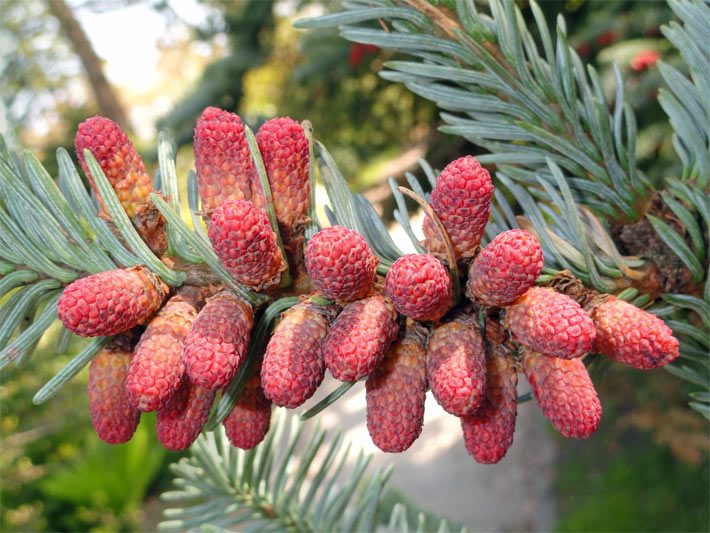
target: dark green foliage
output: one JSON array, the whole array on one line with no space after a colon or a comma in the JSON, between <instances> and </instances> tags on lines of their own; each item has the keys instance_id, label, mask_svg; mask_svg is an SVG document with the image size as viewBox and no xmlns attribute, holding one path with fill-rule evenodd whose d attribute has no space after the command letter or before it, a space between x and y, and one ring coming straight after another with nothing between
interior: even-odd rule
<instances>
[{"instance_id":1,"label":"dark green foliage","mask_svg":"<svg viewBox=\"0 0 710 533\"><path fill-rule=\"evenodd\" d=\"M1 459L2 479L0 486L0 530L5 531L85 531L97 527L118 530L136 529L141 521L140 512L146 496L159 478L167 474L167 454L159 445L154 434L154 415L144 416L137 432L129 444L111 447L98 440L91 427L86 396L86 373L82 374L70 383L60 400L37 406L32 403L32 396L40 385L81 349L86 342L75 337L67 344L67 338L53 329L23 369L15 370L12 366L3 372L3 385L0 389L1 410L0 431L3 447Z\"/></svg>"},{"instance_id":2,"label":"dark green foliage","mask_svg":"<svg viewBox=\"0 0 710 533\"><path fill-rule=\"evenodd\" d=\"M640 375L632 370L613 366L594 378L600 387L600 394L604 401L604 420L594 438L586 441L560 441L560 463L557 469L555 486L558 497L559 521L556 528L560 531L707 531L710 526L710 501L707 496L710 483L710 463L707 456L707 422L684 411L684 396L689 388L684 382L663 380L663 374Z\"/></svg>"},{"instance_id":3,"label":"dark green foliage","mask_svg":"<svg viewBox=\"0 0 710 533\"><path fill-rule=\"evenodd\" d=\"M119 517L123 515L128 516L141 508L150 485L163 465L166 452L158 442L154 432L155 415L144 415L139 427L129 443L116 446L107 446L92 435L83 444L80 456L66 466L58 468L39 483L40 489L47 499L54 501L95 510L104 509ZM82 529L80 524L61 524L68 529Z\"/></svg>"},{"instance_id":4,"label":"dark green foliage","mask_svg":"<svg viewBox=\"0 0 710 533\"><path fill-rule=\"evenodd\" d=\"M607 464L601 464L597 453L593 450L586 450L586 454L576 453L559 467L557 490L561 497L560 508L561 520L556 528L560 531L707 531L710 526L707 487L710 482L710 466L707 462L699 466L681 462L666 449L646 446L639 450L639 441L633 446L621 446Z\"/></svg>"}]
</instances>

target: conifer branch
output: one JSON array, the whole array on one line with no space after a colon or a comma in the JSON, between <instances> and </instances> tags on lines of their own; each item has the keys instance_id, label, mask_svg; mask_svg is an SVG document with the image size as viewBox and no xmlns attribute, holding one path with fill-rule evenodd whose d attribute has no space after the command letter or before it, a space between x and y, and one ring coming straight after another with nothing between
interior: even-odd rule
<instances>
[{"instance_id":1,"label":"conifer branch","mask_svg":"<svg viewBox=\"0 0 710 533\"><path fill-rule=\"evenodd\" d=\"M160 531L174 531L197 528L212 530L228 530L363 531L464 531L441 520L400 503L388 504L398 494L388 486L391 469L370 470L370 457L360 452L351 467L345 467L351 455L351 445L346 443L340 434L330 437L321 428L310 429L296 419L280 415L264 442L248 452L231 447L222 428L202 435L191 449L191 455L172 465L171 469L175 476L175 490L164 492L160 498L174 505L164 511L165 520L159 524Z\"/></svg>"},{"instance_id":2,"label":"conifer branch","mask_svg":"<svg viewBox=\"0 0 710 533\"><path fill-rule=\"evenodd\" d=\"M674 21L660 28L664 35L676 46L688 67L690 79L675 68L664 62L659 62L659 69L668 87L659 89L659 102L668 115L674 130L673 144L683 164L683 172L682 179L692 182L701 190L707 189L710 179L710 95L708 87L710 80L710 46L707 37L707 23L710 18L710 7L706 2L685 0L669 0L670 7L681 20L682 25Z\"/></svg>"},{"instance_id":3,"label":"conifer branch","mask_svg":"<svg viewBox=\"0 0 710 533\"><path fill-rule=\"evenodd\" d=\"M545 53L542 57L519 10L512 1L490 1L491 18L478 12L473 1L457 1L458 21L424 0L402 0L398 9L386 19L392 22L391 32L355 24L375 19L378 9L349 5L346 12L298 22L297 27L307 28L339 26L341 35L347 39L409 54L418 61L390 61L381 77L403 83L415 93L434 101L443 109L457 113L441 113L448 125L441 128L444 132L461 135L492 152L485 161L496 164L502 171L512 164L522 171L522 180L535 183L539 174L550 182L552 178L546 168L547 157L582 181L591 181L597 186L591 190L574 182L570 184L577 200L591 200L590 205L611 203L613 217L634 219L638 217L635 207L650 193L649 184L630 163L634 158L629 156L628 140L635 137L635 126L624 111L623 91L617 86L614 118L606 112L608 103L593 69L585 70L575 52L568 46L563 22L558 23L555 46L537 4L531 4ZM427 24L412 22L411 14L420 11L427 15L443 37L433 37Z\"/></svg>"},{"instance_id":4,"label":"conifer branch","mask_svg":"<svg viewBox=\"0 0 710 533\"><path fill-rule=\"evenodd\" d=\"M709 85L710 43L705 36L710 7L700 0L668 0L679 20L662 27L663 34L677 47L688 66L689 78L677 69L661 62L658 67L669 88L660 90L659 99L675 131L673 143L684 168L679 180L646 177L636 166L636 124L632 108L624 101L623 80L618 67L614 66L614 101L608 101L596 70L584 64L567 42L565 23L560 16L553 36L537 3L529 3L539 41L535 40L513 0L489 0L487 14L479 11L474 0L457 0L455 12L423 0L375 0L372 5L344 4L342 12L297 22L297 28L338 27L344 39L373 45L412 57L387 61L381 77L404 84L413 92L436 103L442 110L443 132L460 135L490 152L479 157L479 162L497 166L498 188L486 233L487 240L504 230L520 226L533 232L543 245L547 274L563 268L596 290L615 293L642 307L652 303L663 292L655 272L667 259L661 255L657 261L622 255L609 232L611 226L644 219L659 240L654 249L667 248L691 274L696 287L680 287L695 293L701 283L704 303L710 303L710 287L706 253L710 206L706 190L710 179L710 108ZM681 340L681 354L686 362L668 369L710 391L706 360L698 360L698 354L709 348L694 323L699 310L661 304L657 309ZM710 395L697 393L691 406L708 417ZM400 204L394 215L414 241L413 234ZM683 226L669 224L665 210ZM662 207L651 196L659 188ZM426 15L427 21L415 18L414 12ZM372 24L377 18L387 31Z\"/></svg>"}]
</instances>

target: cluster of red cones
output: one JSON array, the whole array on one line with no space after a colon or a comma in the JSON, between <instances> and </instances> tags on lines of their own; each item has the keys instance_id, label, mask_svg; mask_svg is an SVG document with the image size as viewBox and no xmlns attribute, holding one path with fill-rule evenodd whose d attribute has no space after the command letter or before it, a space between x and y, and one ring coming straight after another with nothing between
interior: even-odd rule
<instances>
[{"instance_id":1,"label":"cluster of red cones","mask_svg":"<svg viewBox=\"0 0 710 533\"><path fill-rule=\"evenodd\" d=\"M481 250L480 243L489 215L494 186L487 171L470 155L451 162L437 178L424 227L426 254L403 255L391 265L383 280L377 273L379 260L364 238L352 229L333 225L318 232L304 245L304 229L309 213L309 145L301 125L288 118L270 120L256 135L272 194L265 194L249 152L242 121L234 114L208 107L198 121L195 133L195 153L201 201L214 251L237 282L272 296L299 294L302 302L284 312L270 337L256 372L223 424L233 445L248 448L257 444L267 433L272 405L296 409L314 394L327 372L345 383L366 379L367 426L375 445L387 452L403 452L421 435L425 399L428 389L446 411L460 418L466 447L478 463L498 463L512 443L516 417L518 373L524 373L543 412L559 432L568 437L586 438L598 428L602 408L582 358L589 353L599 353L636 368L647 369L664 365L678 357L678 342L661 319L614 297L534 285L543 270L543 250L534 235L519 228L501 233ZM108 443L126 442L135 430L141 411L158 411L157 434L169 449L188 448L205 425L217 393L229 384L245 361L255 314L260 312L223 287L186 285L173 292L146 268L136 267L88 276L67 286L59 303L59 317L67 328L82 336L120 335L94 359L89 373L89 403L96 432ZM76 148L92 150L115 189L145 172L136 151L114 123L106 135L106 119L94 118L81 125ZM146 199L143 189L135 188L132 196L118 195L128 211L139 212ZM120 142L121 161L133 162L135 168L119 168L107 154ZM271 225L264 207L270 196L278 222L278 234ZM289 267L302 282L284 287L282 273ZM465 286L465 298L455 302L457 284ZM461 279L452 279L452 271L465 273ZM87 135L100 126L103 135Z\"/></svg>"},{"instance_id":2,"label":"cluster of red cones","mask_svg":"<svg viewBox=\"0 0 710 533\"><path fill-rule=\"evenodd\" d=\"M119 335L91 362L88 391L90 411L98 436L109 443L127 442L135 431L141 412L157 411L157 436L167 449L184 450L196 439L207 420L217 394L230 383L245 360L254 321L254 311L250 305L222 287L185 285L172 294L167 286L147 268L138 266L84 277L66 287L58 305L58 316L67 328L83 337ZM264 209L265 196L247 144L244 127L238 115L208 107L197 122L195 133L195 155L202 210L209 219L208 233L216 253L235 280L258 291L276 285L287 264ZM266 168L280 230L293 239L307 218L309 191L309 146L301 125L287 117L266 121L256 138ZM103 117L93 117L80 125L76 138L77 154L89 179L84 148L94 155L141 236L145 238L143 220L137 217L150 209L151 180L133 144L115 123ZM258 375L249 380L240 398L223 423L233 445L250 449L263 439L269 429L272 403L265 395Z\"/></svg>"}]
</instances>

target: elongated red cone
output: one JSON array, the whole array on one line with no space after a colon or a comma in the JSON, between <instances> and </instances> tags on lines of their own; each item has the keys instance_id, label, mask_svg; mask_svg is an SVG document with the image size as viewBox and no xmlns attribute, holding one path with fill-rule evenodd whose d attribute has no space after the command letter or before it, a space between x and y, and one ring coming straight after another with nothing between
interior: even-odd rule
<instances>
[{"instance_id":1,"label":"elongated red cone","mask_svg":"<svg viewBox=\"0 0 710 533\"><path fill-rule=\"evenodd\" d=\"M558 358L546 357L531 350L525 350L522 361L524 371L531 386L537 402L543 413L551 422L555 429L568 438L587 438L597 430L601 420L602 408L595 389L584 364L580 359L567 360Z\"/></svg>"},{"instance_id":2,"label":"elongated red cone","mask_svg":"<svg viewBox=\"0 0 710 533\"><path fill-rule=\"evenodd\" d=\"M568 359L578 358L591 350L596 334L594 323L585 310L573 299L550 288L531 287L526 293L507 309L505 322L513 337L521 344L547 356Z\"/></svg>"},{"instance_id":3,"label":"elongated red cone","mask_svg":"<svg viewBox=\"0 0 710 533\"><path fill-rule=\"evenodd\" d=\"M368 378L366 382L367 426L370 436L377 447L386 452L396 453L403 452L411 446L421 433L424 419L424 408L426 393L426 351L424 345L427 330L416 322L410 321L403 337L397 340L383 360Z\"/></svg>"},{"instance_id":4,"label":"elongated red cone","mask_svg":"<svg viewBox=\"0 0 710 533\"><path fill-rule=\"evenodd\" d=\"M215 392L200 387L185 379L182 386L170 400L158 411L156 430L159 441L166 449L178 451L187 449L198 437L209 416L210 410L214 400Z\"/></svg>"},{"instance_id":5,"label":"elongated red cone","mask_svg":"<svg viewBox=\"0 0 710 533\"><path fill-rule=\"evenodd\" d=\"M258 371L250 379L240 397L230 413L223 422L227 437L233 446L243 449L251 449L263 441L269 431L271 418L272 402L263 394Z\"/></svg>"},{"instance_id":6,"label":"elongated red cone","mask_svg":"<svg viewBox=\"0 0 710 533\"><path fill-rule=\"evenodd\" d=\"M467 258L472 256L480 241L489 218L491 201L494 188L489 173L471 156L465 156L449 163L437 177L435 186L431 194L430 205L443 224L448 234L457 257ZM423 226L426 246L431 253L444 254L445 246L432 219L426 217Z\"/></svg>"},{"instance_id":7,"label":"elongated red cone","mask_svg":"<svg viewBox=\"0 0 710 533\"><path fill-rule=\"evenodd\" d=\"M310 198L309 167L309 149L308 140L300 124L288 117L270 119L263 124L257 133L256 138L265 166L278 222L284 229L289 230L302 226L307 220ZM255 178L252 194L254 203L260 206L263 201L263 193L259 181Z\"/></svg>"},{"instance_id":8,"label":"elongated red cone","mask_svg":"<svg viewBox=\"0 0 710 533\"><path fill-rule=\"evenodd\" d=\"M470 415L461 417L462 428L467 451L478 462L484 464L493 464L498 462L505 456L513 441L517 411L517 373L513 361L506 357L494 356L487 360L487 395L482 405Z\"/></svg>"},{"instance_id":9,"label":"elongated red cone","mask_svg":"<svg viewBox=\"0 0 710 533\"><path fill-rule=\"evenodd\" d=\"M75 137L75 145L77 157L87 178L99 201L103 207L101 198L85 159L84 149L88 149L96 159L112 186L119 200L130 218L151 205L149 194L153 191L152 180L145 168L143 161L125 132L111 119L95 115L81 123Z\"/></svg>"},{"instance_id":10,"label":"elongated red cone","mask_svg":"<svg viewBox=\"0 0 710 533\"><path fill-rule=\"evenodd\" d=\"M197 122L194 134L195 161L198 180L198 187L203 211L209 216L222 202L229 200L252 200L251 190L252 182L256 177L256 171L249 150L242 121L238 115L213 107L207 107Z\"/></svg>"},{"instance_id":11,"label":"elongated red cone","mask_svg":"<svg viewBox=\"0 0 710 533\"><path fill-rule=\"evenodd\" d=\"M319 306L305 302L297 305L285 312L275 329L267 346L261 369L261 381L266 397L272 400L276 405L292 409L301 405L314 394L324 377L325 369L323 350L324 339L328 331L328 321L327 310Z\"/></svg>"},{"instance_id":12,"label":"elongated red cone","mask_svg":"<svg viewBox=\"0 0 710 533\"><path fill-rule=\"evenodd\" d=\"M326 337L324 349L326 366L333 376L342 381L356 381L370 374L381 360L397 336L399 328L396 311L391 301L384 296L373 296L348 304L336 319Z\"/></svg>"},{"instance_id":13,"label":"elongated red cone","mask_svg":"<svg viewBox=\"0 0 710 533\"><path fill-rule=\"evenodd\" d=\"M230 274L239 282L259 290L277 283L281 272L286 269L278 244L277 237L271 227L266 213L250 202L243 200L229 200L221 204L214 210L209 225L208 234L214 250Z\"/></svg>"},{"instance_id":14,"label":"elongated red cone","mask_svg":"<svg viewBox=\"0 0 710 533\"><path fill-rule=\"evenodd\" d=\"M131 405L125 391L125 384L132 355L130 349L115 342L108 345L94 356L90 366L87 390L92 423L97 434L105 443L116 444L128 442L136 430L140 417L140 411Z\"/></svg>"},{"instance_id":15,"label":"elongated red cone","mask_svg":"<svg viewBox=\"0 0 710 533\"><path fill-rule=\"evenodd\" d=\"M184 344L183 359L190 380L201 387L213 391L224 387L229 384L246 356L253 323L252 307L228 291L223 291L209 299L198 315L188 334Z\"/></svg>"},{"instance_id":16,"label":"elongated red cone","mask_svg":"<svg viewBox=\"0 0 710 533\"><path fill-rule=\"evenodd\" d=\"M199 291L191 287L183 287L176 295L172 297L150 323L141 337L135 349L126 383L127 394L132 404L142 411L155 411L163 407L182 385L185 373L185 366L182 358L184 341L192 324L197 316L197 307L201 299Z\"/></svg>"},{"instance_id":17,"label":"elongated red cone","mask_svg":"<svg viewBox=\"0 0 710 533\"><path fill-rule=\"evenodd\" d=\"M437 327L430 336L427 354L427 377L429 385L436 400L446 411L457 416L463 416L471 413L481 405L485 398L486 390L486 375L485 350L481 337L475 329L472 316L463 315L452 321Z\"/></svg>"},{"instance_id":18,"label":"elongated red cone","mask_svg":"<svg viewBox=\"0 0 710 533\"><path fill-rule=\"evenodd\" d=\"M473 301L477 300L486 305L493 306L505 306L511 304L533 286L543 267L543 254L540 244L534 236L525 230L515 229L501 233L476 256L470 267L466 291L466 295Z\"/></svg>"},{"instance_id":19,"label":"elongated red cone","mask_svg":"<svg viewBox=\"0 0 710 533\"><path fill-rule=\"evenodd\" d=\"M679 355L679 344L672 331L661 319L631 304L612 297L600 304L590 312L597 333L594 345L594 350L619 362L638 369L650 369L663 366L675 360Z\"/></svg>"},{"instance_id":20,"label":"elongated red cone","mask_svg":"<svg viewBox=\"0 0 710 533\"><path fill-rule=\"evenodd\" d=\"M146 268L138 266L133 268L109 270L82 278L66 286L58 303L58 317L67 329L82 337L109 336L124 332L149 320L163 303L168 293L168 287L159 277Z\"/></svg>"}]
</instances>

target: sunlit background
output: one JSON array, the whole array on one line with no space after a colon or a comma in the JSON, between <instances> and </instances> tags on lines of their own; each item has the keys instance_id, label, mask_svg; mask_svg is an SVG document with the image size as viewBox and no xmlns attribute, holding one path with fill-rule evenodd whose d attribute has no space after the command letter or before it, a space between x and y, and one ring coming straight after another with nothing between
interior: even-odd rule
<instances>
[{"instance_id":1,"label":"sunlit background","mask_svg":"<svg viewBox=\"0 0 710 533\"><path fill-rule=\"evenodd\" d=\"M212 105L238 112L254 129L267 118L286 115L313 123L316 137L326 145L355 190L363 192L390 224L392 208L387 177L403 181L405 171L417 172L417 160L425 156L436 168L464 153L480 152L461 138L439 134L437 108L400 85L381 80L376 73L393 54L340 39L335 31L316 34L293 29L293 19L324 13L333 6L329 1L265 0L0 0L0 131L14 149L31 148L54 173L56 147L72 149L77 124L90 115L105 114L123 124L153 170L157 131L168 130L178 142L178 172L183 178L194 163L191 142L195 121L204 107ZM356 387L319 417L325 429L344 429L356 447L374 453L376 465L395 464L394 485L419 506L477 531L554 530L664 530L705 531L709 526L708 423L687 409L684 384L661 370L643 373L615 366L596 378L605 413L601 429L589 442L567 442L554 433L531 401L520 408L514 446L500 465L485 467L474 463L465 452L458 423L428 398L425 432L410 450L394 458L375 449L365 429L363 387ZM60 356L51 356L57 336L45 335L38 353L25 368L5 370L0 383L0 428L2 435L0 466L0 530L9 531L154 530L164 505L156 496L170 484L168 465L181 455L163 451L154 435L154 416L144 416L131 443L111 448L95 438L87 413L84 372L48 405L32 406L32 395L77 352L77 340ZM638 165L659 175L674 160L667 121L656 100L660 79L654 63L661 57L672 64L677 58L658 28L672 17L664 2L595 2L578 0L541 3L549 22L562 11L572 43L583 59L597 66L605 83L611 82L611 62L620 65L639 122ZM336 385L327 380L319 397Z\"/></svg>"}]
</instances>

